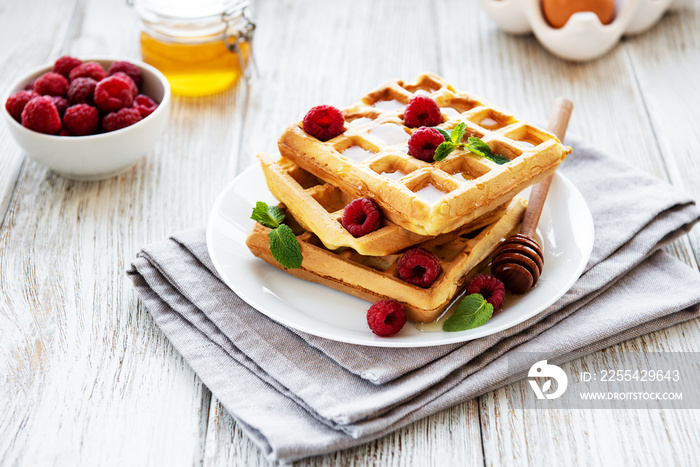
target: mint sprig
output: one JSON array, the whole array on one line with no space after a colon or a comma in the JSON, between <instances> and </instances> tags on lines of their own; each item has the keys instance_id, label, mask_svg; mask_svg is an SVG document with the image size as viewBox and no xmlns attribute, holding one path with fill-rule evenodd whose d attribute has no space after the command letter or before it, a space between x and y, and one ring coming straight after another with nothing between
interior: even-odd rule
<instances>
[{"instance_id":1,"label":"mint sprig","mask_svg":"<svg viewBox=\"0 0 700 467\"><path fill-rule=\"evenodd\" d=\"M289 226L282 223L285 218L284 212L277 206L269 206L265 203L259 201L254 208L251 217L251 219L271 229L268 234L270 251L274 259L278 261L282 266L289 269L300 268L302 261L302 255L300 246L296 237Z\"/></svg>"},{"instance_id":2,"label":"mint sprig","mask_svg":"<svg viewBox=\"0 0 700 467\"><path fill-rule=\"evenodd\" d=\"M493 315L493 306L485 300L481 294L476 293L467 296L460 302L454 314L443 323L443 330L447 332L454 332L472 329L480 326L486 323Z\"/></svg>"},{"instance_id":3,"label":"mint sprig","mask_svg":"<svg viewBox=\"0 0 700 467\"><path fill-rule=\"evenodd\" d=\"M493 153L487 143L477 137L472 136L468 138L467 143L460 142L466 132L466 124L463 121L454 128L449 133L445 130L440 128L436 128L446 140L436 148L433 160L440 161L444 159L457 148L463 148L470 152L490 160L500 165L506 164L511 161L507 157Z\"/></svg>"},{"instance_id":4,"label":"mint sprig","mask_svg":"<svg viewBox=\"0 0 700 467\"><path fill-rule=\"evenodd\" d=\"M466 130L466 124L462 122L452 129L450 133L443 129L436 128L446 140L437 147L433 159L436 161L440 161L444 159L453 151L458 147L463 146L461 140Z\"/></svg>"},{"instance_id":5,"label":"mint sprig","mask_svg":"<svg viewBox=\"0 0 700 467\"><path fill-rule=\"evenodd\" d=\"M285 224L281 224L276 228L271 230L268 235L270 251L275 259L286 268L294 269L295 268L300 268L302 261L302 253L296 237L289 226Z\"/></svg>"},{"instance_id":6,"label":"mint sprig","mask_svg":"<svg viewBox=\"0 0 700 467\"><path fill-rule=\"evenodd\" d=\"M281 208L277 206L268 206L265 202L258 201L252 212L251 219L256 221L269 228L273 229L278 227L283 222L285 215Z\"/></svg>"},{"instance_id":7,"label":"mint sprig","mask_svg":"<svg viewBox=\"0 0 700 467\"><path fill-rule=\"evenodd\" d=\"M451 134L445 130L441 128L436 128L438 127L434 128L443 136L446 142L449 141L451 141Z\"/></svg>"},{"instance_id":8,"label":"mint sprig","mask_svg":"<svg viewBox=\"0 0 700 467\"><path fill-rule=\"evenodd\" d=\"M486 158L491 160L496 163L500 165L510 162L510 159L502 155L496 154L492 152L490 147L484 141L477 137L468 137L468 141L465 147L468 151Z\"/></svg>"}]
</instances>

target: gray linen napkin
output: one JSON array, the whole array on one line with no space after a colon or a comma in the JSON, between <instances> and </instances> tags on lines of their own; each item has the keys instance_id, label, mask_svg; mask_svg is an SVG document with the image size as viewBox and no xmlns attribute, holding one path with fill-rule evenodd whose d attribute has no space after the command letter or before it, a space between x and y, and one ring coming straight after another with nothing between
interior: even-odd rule
<instances>
[{"instance_id":1,"label":"gray linen napkin","mask_svg":"<svg viewBox=\"0 0 700 467\"><path fill-rule=\"evenodd\" d=\"M689 230L700 216L693 200L667 184L574 140L574 153L560 168L582 193L593 215L596 231L593 254L582 276L564 297L536 317L500 333L463 344L414 349L384 349L338 343L285 328L253 309L221 282L208 256L203 228L185 231L165 241L143 247L128 273L154 319L208 387L270 458L289 461L365 443L421 418L506 384L515 371L507 365L508 351L514 348L554 359L563 355L586 353L696 317L700 308L700 274L658 249Z\"/></svg>"}]
</instances>

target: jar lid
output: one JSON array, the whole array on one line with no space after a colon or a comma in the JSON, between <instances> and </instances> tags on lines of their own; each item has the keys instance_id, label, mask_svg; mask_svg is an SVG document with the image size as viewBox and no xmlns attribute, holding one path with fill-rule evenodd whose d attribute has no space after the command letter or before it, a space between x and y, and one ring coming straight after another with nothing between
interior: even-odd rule
<instances>
[{"instance_id":1,"label":"jar lid","mask_svg":"<svg viewBox=\"0 0 700 467\"><path fill-rule=\"evenodd\" d=\"M133 0L134 7L140 12L143 11L147 13L156 14L164 18L187 20L199 20L206 19L210 17L221 17L222 13L227 16L231 15L238 14L249 5L249 0L199 0L194 2L191 0Z\"/></svg>"},{"instance_id":2,"label":"jar lid","mask_svg":"<svg viewBox=\"0 0 700 467\"><path fill-rule=\"evenodd\" d=\"M199 0L194 2L190 0L133 0L133 5L143 23L151 29L163 34L184 38L189 37L193 38L214 35L223 35L230 26L238 19L243 17L245 9L249 6L249 0Z\"/></svg>"}]
</instances>

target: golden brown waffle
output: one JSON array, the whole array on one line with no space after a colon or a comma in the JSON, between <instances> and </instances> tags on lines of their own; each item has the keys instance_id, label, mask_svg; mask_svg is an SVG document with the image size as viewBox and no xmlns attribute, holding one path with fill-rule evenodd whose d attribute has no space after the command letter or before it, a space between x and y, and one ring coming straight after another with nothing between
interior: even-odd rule
<instances>
[{"instance_id":1,"label":"golden brown waffle","mask_svg":"<svg viewBox=\"0 0 700 467\"><path fill-rule=\"evenodd\" d=\"M379 229L360 237L353 237L341 223L344 207L354 199L337 188L324 182L287 159L283 157L274 162L267 156L262 154L258 156L261 163L268 187L273 195L283 203L302 227L318 236L325 247L332 250L344 247L349 247L365 256L382 256L391 254L417 244L425 242L433 238L420 235L404 229L384 218ZM440 236L445 241L462 233L482 227L491 223L504 212L507 206L503 205L497 209L480 217L452 232Z\"/></svg>"},{"instance_id":2,"label":"golden brown waffle","mask_svg":"<svg viewBox=\"0 0 700 467\"><path fill-rule=\"evenodd\" d=\"M316 235L303 229L291 216L287 215L287 222L295 233L301 248L303 260L300 269L285 269L272 256L269 249L268 228L257 222L247 239L247 247L257 256L276 267L303 279L325 285L372 302L384 299L390 299L404 303L408 319L417 322L429 322L437 319L448 306L465 283L494 250L501 239L513 231L520 223L525 210L525 202L518 197L496 221L482 229L458 236L448 241L434 239L418 246L436 254L441 261L442 271L430 288L423 288L409 284L398 277L397 263L402 254L394 254L380 257L362 255L349 248L332 251L325 248Z\"/></svg>"},{"instance_id":3,"label":"golden brown waffle","mask_svg":"<svg viewBox=\"0 0 700 467\"><path fill-rule=\"evenodd\" d=\"M419 234L432 236L451 231L505 203L526 187L550 175L571 151L553 135L528 123L519 121L508 113L471 94L458 91L435 75L423 74L413 84L397 80L386 83L364 97L360 103L343 111L346 121L344 133L324 143L304 132L301 123L290 126L283 133L278 143L282 155L313 174L354 197L370 197L378 203L386 217L403 228ZM477 136L486 142L494 153L508 157L512 162L501 165L458 148L442 161L427 163L407 155L407 140L414 129L404 126L403 115L405 106L413 96L420 93L426 94L434 99L442 109L443 121L439 126L449 131L463 121L467 126L464 142L470 136Z\"/></svg>"}]
</instances>

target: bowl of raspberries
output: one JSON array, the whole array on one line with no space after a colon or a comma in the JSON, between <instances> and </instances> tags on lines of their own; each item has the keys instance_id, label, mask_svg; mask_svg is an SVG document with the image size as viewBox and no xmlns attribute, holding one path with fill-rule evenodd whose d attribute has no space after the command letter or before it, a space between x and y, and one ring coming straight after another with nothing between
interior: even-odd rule
<instances>
[{"instance_id":1,"label":"bowl of raspberries","mask_svg":"<svg viewBox=\"0 0 700 467\"><path fill-rule=\"evenodd\" d=\"M100 180L116 175L128 169L151 150L164 131L167 123L170 103L170 87L164 75L151 66L136 60L104 59L81 59L64 55L53 63L34 70L16 81L5 96L4 115L10 132L20 147L31 157L65 178L80 180Z\"/></svg>"}]
</instances>

